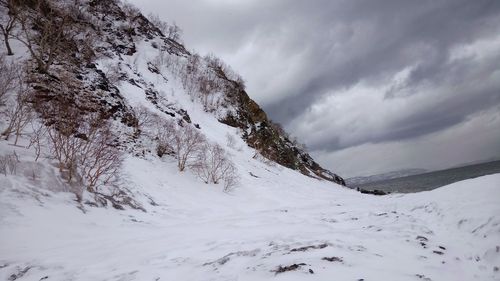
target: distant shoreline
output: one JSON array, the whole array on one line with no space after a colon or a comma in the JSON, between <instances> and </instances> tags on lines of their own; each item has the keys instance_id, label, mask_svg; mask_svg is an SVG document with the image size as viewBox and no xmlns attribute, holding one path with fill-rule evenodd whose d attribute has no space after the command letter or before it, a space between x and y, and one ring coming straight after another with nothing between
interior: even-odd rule
<instances>
[{"instance_id":1,"label":"distant shoreline","mask_svg":"<svg viewBox=\"0 0 500 281\"><path fill-rule=\"evenodd\" d=\"M500 173L500 161L493 161L490 162L459 167L413 175L390 179L360 184L348 187L355 188L362 188L368 190L381 190L385 192L398 193L411 193L430 190L434 189L456 182L492 174Z\"/></svg>"}]
</instances>

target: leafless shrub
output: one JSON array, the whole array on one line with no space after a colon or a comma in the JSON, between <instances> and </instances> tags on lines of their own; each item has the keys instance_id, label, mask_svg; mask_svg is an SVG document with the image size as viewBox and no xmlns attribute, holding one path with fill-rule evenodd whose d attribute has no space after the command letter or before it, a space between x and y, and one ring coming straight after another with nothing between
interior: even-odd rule
<instances>
[{"instance_id":1,"label":"leafless shrub","mask_svg":"<svg viewBox=\"0 0 500 281\"><path fill-rule=\"evenodd\" d=\"M231 164L226 171L223 180L224 178L224 192L229 192L239 184L240 178L237 170L233 163L229 163Z\"/></svg>"},{"instance_id":2,"label":"leafless shrub","mask_svg":"<svg viewBox=\"0 0 500 281\"><path fill-rule=\"evenodd\" d=\"M222 89L220 79L213 74L215 73L207 71L199 75L197 79L198 89L204 110L208 112L216 110L218 107L218 101L215 94Z\"/></svg>"},{"instance_id":3,"label":"leafless shrub","mask_svg":"<svg viewBox=\"0 0 500 281\"><path fill-rule=\"evenodd\" d=\"M24 80L23 72L19 71L18 74L19 76L15 80L17 84L17 90L15 98L11 103L5 112L9 120L7 128L3 131L2 135L3 135L7 141L13 132L16 136L15 140L14 145L17 145L19 137L26 126L33 118L34 115L32 107L29 103L29 95L30 93L27 85Z\"/></svg>"},{"instance_id":4,"label":"leafless shrub","mask_svg":"<svg viewBox=\"0 0 500 281\"><path fill-rule=\"evenodd\" d=\"M139 136L146 128L151 127L154 125L156 116L144 106L140 106L136 108L135 108L133 112L133 116L136 122L134 126L134 134L135 136Z\"/></svg>"},{"instance_id":5,"label":"leafless shrub","mask_svg":"<svg viewBox=\"0 0 500 281\"><path fill-rule=\"evenodd\" d=\"M224 190L228 191L238 182L237 172L235 167L225 151L220 145L205 143L202 148L198 151L196 159L190 166L197 175L201 179L206 183L212 183L217 184L223 181L224 183Z\"/></svg>"},{"instance_id":6,"label":"leafless shrub","mask_svg":"<svg viewBox=\"0 0 500 281\"><path fill-rule=\"evenodd\" d=\"M175 55L169 55L168 52L164 51L163 52L165 55L165 61L169 68L172 73L177 76L180 76L180 74L183 68L182 66L182 62L180 57Z\"/></svg>"},{"instance_id":7,"label":"leafless shrub","mask_svg":"<svg viewBox=\"0 0 500 281\"><path fill-rule=\"evenodd\" d=\"M174 76L181 77L183 72L186 68L182 58L176 55L170 55L168 51L164 48L158 48L158 53L151 62L152 64L160 74L164 73L165 69L168 69Z\"/></svg>"},{"instance_id":8,"label":"leafless shrub","mask_svg":"<svg viewBox=\"0 0 500 281\"><path fill-rule=\"evenodd\" d=\"M193 101L197 98L202 103L205 111L210 112L215 111L223 105L225 100L224 97L230 91L234 90L235 85L239 85L239 87L244 89L244 83L240 76L235 72L220 59L213 55L208 55L202 58L198 54L194 53L185 60L178 61L173 64L168 64L168 60L175 56L166 56L164 59L160 54L155 61L158 66L166 61L170 69L177 69L171 72L179 77L185 91L189 95Z\"/></svg>"},{"instance_id":9,"label":"leafless shrub","mask_svg":"<svg viewBox=\"0 0 500 281\"><path fill-rule=\"evenodd\" d=\"M156 129L155 138L157 141L156 151L158 156L161 157L166 154L170 154L175 152L174 145L175 141L175 137L177 133L175 126L172 122L162 119L159 116L154 126Z\"/></svg>"},{"instance_id":10,"label":"leafless shrub","mask_svg":"<svg viewBox=\"0 0 500 281\"><path fill-rule=\"evenodd\" d=\"M110 185L117 180L118 172L122 162L122 154L113 144L115 137L112 132L109 123L97 114L92 114L84 118L75 115L76 113L65 107L64 116L74 116L73 122L65 122L61 120L57 122L48 130L49 142L52 154L58 162L61 173L69 183L79 183L86 187L87 191L94 193L102 186ZM76 192L78 198L81 199L79 194Z\"/></svg>"},{"instance_id":11,"label":"leafless shrub","mask_svg":"<svg viewBox=\"0 0 500 281\"><path fill-rule=\"evenodd\" d=\"M198 152L194 161L190 165L190 167L194 172L201 180L207 184L211 182L211 168L210 166L211 162L209 158L213 156L211 152L214 152L212 151L207 151L211 148L210 144L206 143L205 143Z\"/></svg>"},{"instance_id":12,"label":"leafless shrub","mask_svg":"<svg viewBox=\"0 0 500 281\"><path fill-rule=\"evenodd\" d=\"M106 121L96 118L85 124L82 129L87 139L83 142L78 160L79 170L89 192L96 192L99 187L111 184L116 182L119 170L123 161L121 152L112 145L115 137L111 130L110 126Z\"/></svg>"},{"instance_id":13,"label":"leafless shrub","mask_svg":"<svg viewBox=\"0 0 500 281\"><path fill-rule=\"evenodd\" d=\"M180 64L180 66L176 66L177 72L173 72L174 74L179 76L185 91L190 96L192 100L199 99L207 112L216 110L221 105L220 97L215 94L219 93L223 93L225 88L225 83L223 79L224 75L217 69L211 66L212 64L216 64L220 62L220 60L210 61L207 62L208 66L201 62L207 61L206 57L202 59L198 54L194 53L184 61L178 62L174 65Z\"/></svg>"},{"instance_id":14,"label":"leafless shrub","mask_svg":"<svg viewBox=\"0 0 500 281\"><path fill-rule=\"evenodd\" d=\"M186 125L177 129L173 137L173 147L177 156L178 160L178 167L179 171L184 171L187 165L191 160L195 159L198 151L202 148L205 141L205 137L195 129L188 125Z\"/></svg>"},{"instance_id":15,"label":"leafless shrub","mask_svg":"<svg viewBox=\"0 0 500 281\"><path fill-rule=\"evenodd\" d=\"M57 160L59 169L64 178L70 183L72 182L77 173L77 161L79 152L84 140L80 137L75 137L74 134L76 134L78 129L78 124L80 121L77 113L68 108L65 110L61 110L57 113L60 119L56 121L56 123L47 130L49 144L52 156ZM71 122L65 122L65 118L69 118L75 118L67 120ZM65 115L60 116L61 112Z\"/></svg>"},{"instance_id":16,"label":"leafless shrub","mask_svg":"<svg viewBox=\"0 0 500 281\"><path fill-rule=\"evenodd\" d=\"M45 135L47 130L45 126L41 123L37 122L33 122L33 119L31 122L32 133L30 135L30 142L28 146L28 149L32 147L34 148L35 152L35 161L36 163L41 154L43 143L45 139Z\"/></svg>"},{"instance_id":17,"label":"leafless shrub","mask_svg":"<svg viewBox=\"0 0 500 281\"><path fill-rule=\"evenodd\" d=\"M201 61L201 57L195 53L187 58L187 61L182 65L182 69L180 71L180 76L183 87L188 95L190 95L193 101L195 99L198 89L199 91L198 79L200 75Z\"/></svg>"},{"instance_id":18,"label":"leafless shrub","mask_svg":"<svg viewBox=\"0 0 500 281\"><path fill-rule=\"evenodd\" d=\"M18 97L19 99L16 104L14 113L13 118L15 120L13 128L14 128L15 138L14 145L17 145L19 138L19 137L24 129L27 125L33 118L33 111L31 105L27 104L26 97Z\"/></svg>"}]
</instances>

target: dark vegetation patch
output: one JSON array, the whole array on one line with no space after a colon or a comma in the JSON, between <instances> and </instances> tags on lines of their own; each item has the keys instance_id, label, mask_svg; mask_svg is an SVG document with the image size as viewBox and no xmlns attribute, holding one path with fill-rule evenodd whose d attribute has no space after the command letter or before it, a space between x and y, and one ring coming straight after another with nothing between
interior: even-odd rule
<instances>
[{"instance_id":1,"label":"dark vegetation patch","mask_svg":"<svg viewBox=\"0 0 500 281\"><path fill-rule=\"evenodd\" d=\"M368 190L360 188L355 189L361 193L366 194L368 194L380 196L389 194L391 193L380 190L374 189L376 190Z\"/></svg>"},{"instance_id":2,"label":"dark vegetation patch","mask_svg":"<svg viewBox=\"0 0 500 281\"><path fill-rule=\"evenodd\" d=\"M278 274L286 272L293 271L300 269L301 267L307 265L304 263L297 263L299 264L294 264L286 266L281 266L283 265L278 266L275 270L271 271L276 273L274 274Z\"/></svg>"},{"instance_id":3,"label":"dark vegetation patch","mask_svg":"<svg viewBox=\"0 0 500 281\"><path fill-rule=\"evenodd\" d=\"M291 249L290 252L303 252L314 249L322 249L328 247L328 244L324 243L323 244L315 245L306 246L302 247L296 248Z\"/></svg>"},{"instance_id":4,"label":"dark vegetation patch","mask_svg":"<svg viewBox=\"0 0 500 281\"><path fill-rule=\"evenodd\" d=\"M326 261L333 262L341 262L341 263L343 262L343 258L339 257L332 256L334 257L324 257L321 259Z\"/></svg>"}]
</instances>

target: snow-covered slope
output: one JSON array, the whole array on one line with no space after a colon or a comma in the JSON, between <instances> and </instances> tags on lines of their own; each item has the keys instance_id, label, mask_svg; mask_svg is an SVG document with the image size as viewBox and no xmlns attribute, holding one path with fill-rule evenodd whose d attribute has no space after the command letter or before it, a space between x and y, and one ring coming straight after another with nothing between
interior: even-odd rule
<instances>
[{"instance_id":1,"label":"snow-covered slope","mask_svg":"<svg viewBox=\"0 0 500 281\"><path fill-rule=\"evenodd\" d=\"M26 177L33 169L29 154L16 147L21 161L16 175L0 176L0 280L7 280L499 280L500 246L500 174L493 175L457 183L428 192L380 197L360 194L349 189L332 187L330 183L306 177L295 171L278 167L270 167L258 161L246 159L244 150L238 158L239 169L243 171L241 185L230 193L222 193L219 187L204 184L192 177L176 172L175 163L154 158L143 159L130 156L126 161L124 175L134 194L139 194L146 212L128 209L123 211L85 206L80 209L70 193L51 191L39 186L42 182L56 191L58 184L51 178L54 168L45 163L37 167L38 178Z\"/></svg>"}]
</instances>

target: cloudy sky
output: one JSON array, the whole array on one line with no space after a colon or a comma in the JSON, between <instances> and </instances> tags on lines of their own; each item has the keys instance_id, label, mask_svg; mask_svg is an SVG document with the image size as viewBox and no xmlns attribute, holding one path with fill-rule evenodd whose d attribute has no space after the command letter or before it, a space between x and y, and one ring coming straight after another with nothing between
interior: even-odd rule
<instances>
[{"instance_id":1,"label":"cloudy sky","mask_svg":"<svg viewBox=\"0 0 500 281\"><path fill-rule=\"evenodd\" d=\"M290 133L306 144L312 154L321 164L345 177L371 174L407 168L439 169L462 163L500 156L500 0L316 0L312 1L300 0L132 0L146 13L154 12L169 23L175 21L184 31L183 39L187 47L203 54L212 52L223 59L246 79L248 94L261 105L272 119L283 124Z\"/></svg>"}]
</instances>

